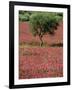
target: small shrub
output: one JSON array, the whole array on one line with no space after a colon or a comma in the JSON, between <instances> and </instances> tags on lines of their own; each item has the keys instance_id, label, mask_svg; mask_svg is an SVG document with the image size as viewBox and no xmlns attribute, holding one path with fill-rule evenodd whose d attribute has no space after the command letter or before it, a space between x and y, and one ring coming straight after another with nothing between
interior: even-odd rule
<instances>
[{"instance_id":1,"label":"small shrub","mask_svg":"<svg viewBox=\"0 0 72 90\"><path fill-rule=\"evenodd\" d=\"M29 21L29 14L25 13L27 14L19 14L19 20L22 21Z\"/></svg>"}]
</instances>

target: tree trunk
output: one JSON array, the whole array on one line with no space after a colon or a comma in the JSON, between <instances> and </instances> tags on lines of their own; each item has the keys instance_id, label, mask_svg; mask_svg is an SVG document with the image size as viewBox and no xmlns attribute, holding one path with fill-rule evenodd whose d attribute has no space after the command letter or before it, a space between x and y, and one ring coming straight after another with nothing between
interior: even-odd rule
<instances>
[{"instance_id":1,"label":"tree trunk","mask_svg":"<svg viewBox=\"0 0 72 90\"><path fill-rule=\"evenodd\" d=\"M41 35L40 37L40 42L41 40L40 44L41 48L43 45L43 41Z\"/></svg>"}]
</instances>

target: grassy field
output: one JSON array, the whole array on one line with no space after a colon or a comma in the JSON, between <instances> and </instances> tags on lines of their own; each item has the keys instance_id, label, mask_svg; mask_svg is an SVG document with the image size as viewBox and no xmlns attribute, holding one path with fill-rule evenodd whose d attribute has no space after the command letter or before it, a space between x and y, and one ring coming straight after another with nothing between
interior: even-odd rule
<instances>
[{"instance_id":1,"label":"grassy field","mask_svg":"<svg viewBox=\"0 0 72 90\"><path fill-rule=\"evenodd\" d=\"M54 36L46 35L43 37L43 41L44 43L42 47L40 47L40 41L38 36L36 37L35 37L31 34L29 30L30 28L29 23L27 22L20 22L19 25L19 31L20 29L19 38L19 79L25 79L36 78L55 77L62 77L63 75L63 26L62 21L58 27L58 30L56 30L56 34Z\"/></svg>"}]
</instances>

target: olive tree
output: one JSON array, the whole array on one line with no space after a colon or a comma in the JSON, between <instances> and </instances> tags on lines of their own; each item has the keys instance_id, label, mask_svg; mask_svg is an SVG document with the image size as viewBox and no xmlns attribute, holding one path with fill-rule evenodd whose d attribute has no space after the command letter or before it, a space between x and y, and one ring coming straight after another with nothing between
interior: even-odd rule
<instances>
[{"instance_id":1,"label":"olive tree","mask_svg":"<svg viewBox=\"0 0 72 90\"><path fill-rule=\"evenodd\" d=\"M48 33L52 35L54 35L55 32L53 32L57 29L57 25L58 27L60 20L63 18L58 15L59 14L53 13L47 13L37 12L39 13L35 13L30 16L30 21L31 29L31 33L35 36L39 36L40 42L40 46L44 45L43 44L43 36Z\"/></svg>"}]
</instances>

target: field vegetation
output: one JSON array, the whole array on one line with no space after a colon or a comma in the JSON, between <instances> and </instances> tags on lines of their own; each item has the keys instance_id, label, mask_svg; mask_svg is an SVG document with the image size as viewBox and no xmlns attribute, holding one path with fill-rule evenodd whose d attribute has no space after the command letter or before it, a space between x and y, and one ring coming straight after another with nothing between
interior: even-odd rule
<instances>
[{"instance_id":1,"label":"field vegetation","mask_svg":"<svg viewBox=\"0 0 72 90\"><path fill-rule=\"evenodd\" d=\"M63 15L62 13L48 12L26 11L19 11L19 79L28 79L35 78L56 77L62 77L63 75Z\"/></svg>"}]
</instances>

